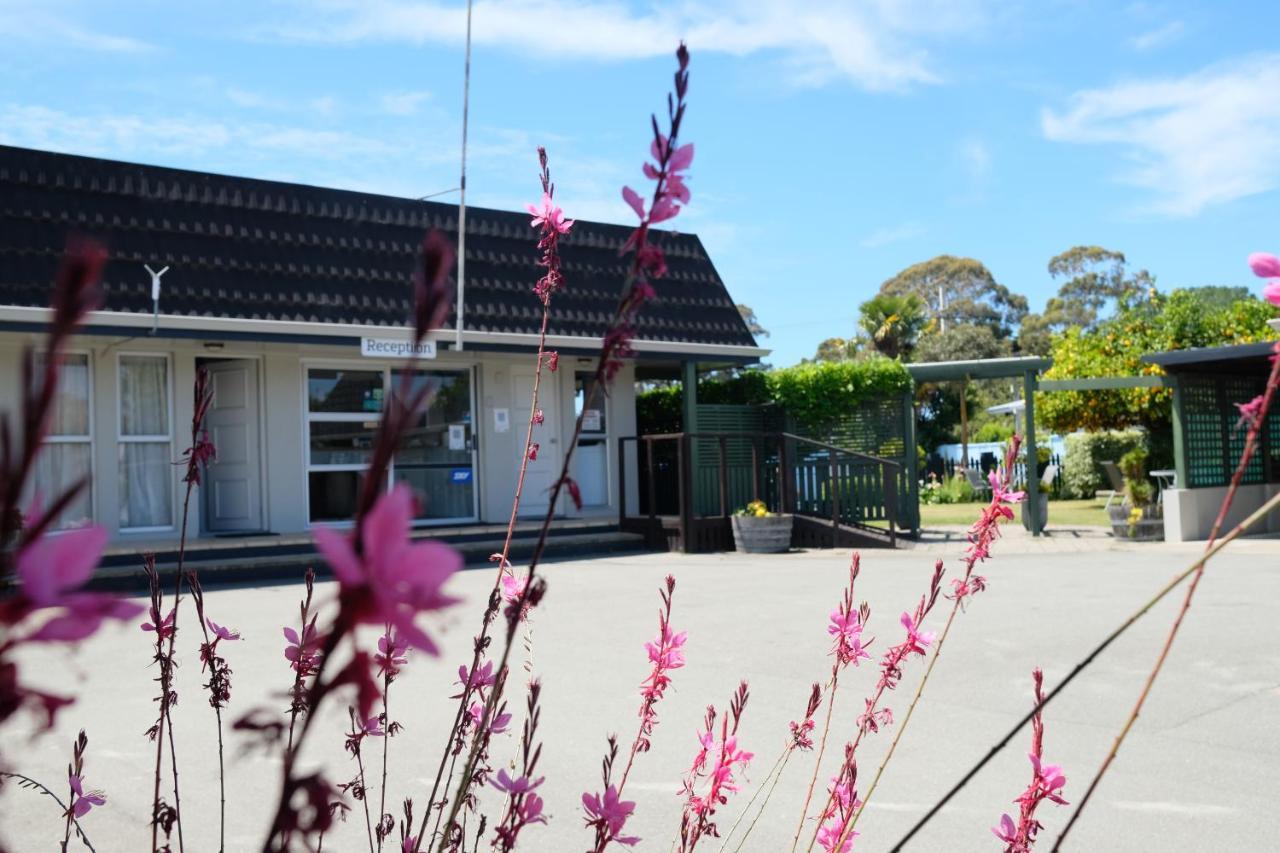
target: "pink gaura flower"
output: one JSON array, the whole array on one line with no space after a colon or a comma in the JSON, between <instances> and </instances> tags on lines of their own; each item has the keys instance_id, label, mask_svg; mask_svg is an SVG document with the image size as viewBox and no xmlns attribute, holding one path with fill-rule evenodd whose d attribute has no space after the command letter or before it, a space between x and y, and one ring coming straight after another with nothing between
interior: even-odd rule
<instances>
[{"instance_id":1,"label":"pink gaura flower","mask_svg":"<svg viewBox=\"0 0 1280 853\"><path fill-rule=\"evenodd\" d=\"M526 825L538 823L547 823L547 818L543 813L544 802L540 796L528 792L520 801L516 807L516 816L518 824Z\"/></svg>"},{"instance_id":2,"label":"pink gaura flower","mask_svg":"<svg viewBox=\"0 0 1280 853\"><path fill-rule=\"evenodd\" d=\"M528 577L517 577L513 574L504 574L501 581L501 594L505 603L512 604L522 596L527 585Z\"/></svg>"},{"instance_id":3,"label":"pink gaura flower","mask_svg":"<svg viewBox=\"0 0 1280 853\"><path fill-rule=\"evenodd\" d=\"M69 785L75 796L71 806L71 811L77 819L84 817L93 807L105 805L106 799L105 794L99 790L84 791L81 776L74 774L69 774Z\"/></svg>"},{"instance_id":4,"label":"pink gaura flower","mask_svg":"<svg viewBox=\"0 0 1280 853\"><path fill-rule=\"evenodd\" d=\"M539 408L534 411L532 420L535 425L542 425L545 419L543 410Z\"/></svg>"},{"instance_id":5,"label":"pink gaura flower","mask_svg":"<svg viewBox=\"0 0 1280 853\"><path fill-rule=\"evenodd\" d=\"M534 462L537 458L540 447L539 443L530 443L528 450L528 459Z\"/></svg>"},{"instance_id":6,"label":"pink gaura flower","mask_svg":"<svg viewBox=\"0 0 1280 853\"><path fill-rule=\"evenodd\" d=\"M539 206L530 204L525 207L533 217L531 223L532 227L541 229L545 226L563 235L568 233L574 224L574 220L566 220L561 208L555 204L549 194L544 193Z\"/></svg>"},{"instance_id":7,"label":"pink gaura flower","mask_svg":"<svg viewBox=\"0 0 1280 853\"><path fill-rule=\"evenodd\" d=\"M996 837L1007 844L1015 843L1017 836L1017 829L1014 820L1007 814L1002 814L999 827L992 827L991 830Z\"/></svg>"},{"instance_id":8,"label":"pink gaura flower","mask_svg":"<svg viewBox=\"0 0 1280 853\"><path fill-rule=\"evenodd\" d=\"M77 642L95 634L105 620L128 620L145 611L144 607L104 593L74 592L89 580L100 559L108 538L107 530L98 526L89 526L61 533L42 535L27 544L17 553L15 569L22 584L22 596L14 605L15 621L30 612L48 608L65 608L64 612L50 619L27 639L32 642ZM40 511L36 508L29 515L38 517Z\"/></svg>"},{"instance_id":9,"label":"pink gaura flower","mask_svg":"<svg viewBox=\"0 0 1280 853\"><path fill-rule=\"evenodd\" d=\"M682 649L687 640L688 631L675 632L667 625L663 625L660 633L653 641L644 643L644 647L648 655L650 662L654 664L656 669L664 670L680 668L685 665L686 660Z\"/></svg>"},{"instance_id":10,"label":"pink gaura flower","mask_svg":"<svg viewBox=\"0 0 1280 853\"><path fill-rule=\"evenodd\" d=\"M525 776L513 777L507 773L506 768L500 768L498 772L496 778L491 780L491 784L498 789L514 796L527 794L537 788L545 781L545 777L539 777L534 781Z\"/></svg>"},{"instance_id":11,"label":"pink gaura flower","mask_svg":"<svg viewBox=\"0 0 1280 853\"><path fill-rule=\"evenodd\" d=\"M385 735L379 716L373 716L361 720L361 734L366 736L381 737Z\"/></svg>"},{"instance_id":12,"label":"pink gaura flower","mask_svg":"<svg viewBox=\"0 0 1280 853\"><path fill-rule=\"evenodd\" d=\"M420 613L446 608L461 600L442 593L441 587L462 565L461 554L442 543L431 541L413 542L409 537L413 515L414 498L408 486L398 485L389 493L380 497L360 527L361 549L358 554L350 537L334 529L320 528L315 531L316 544L332 568L341 588L340 599L346 619L355 624L390 624L410 646L434 655L439 654L436 644L415 622Z\"/></svg>"},{"instance_id":13,"label":"pink gaura flower","mask_svg":"<svg viewBox=\"0 0 1280 853\"><path fill-rule=\"evenodd\" d=\"M557 371L558 367L559 355L557 351L550 351L543 354L548 368L553 373Z\"/></svg>"},{"instance_id":14,"label":"pink gaura flower","mask_svg":"<svg viewBox=\"0 0 1280 853\"><path fill-rule=\"evenodd\" d=\"M645 217L645 207L644 202L638 193L628 186L623 186L622 193L623 198L636 214L639 219L643 220Z\"/></svg>"},{"instance_id":15,"label":"pink gaura flower","mask_svg":"<svg viewBox=\"0 0 1280 853\"><path fill-rule=\"evenodd\" d=\"M1264 395L1259 395L1247 403L1236 403L1234 404L1240 413L1240 418L1236 428L1241 426L1250 425L1257 421L1261 413L1264 400Z\"/></svg>"},{"instance_id":16,"label":"pink gaura flower","mask_svg":"<svg viewBox=\"0 0 1280 853\"><path fill-rule=\"evenodd\" d=\"M831 612L828 632L833 638L832 652L842 664L853 663L856 667L861 659L871 659L860 640L863 629L858 611L850 609L846 614L842 608Z\"/></svg>"},{"instance_id":17,"label":"pink gaura flower","mask_svg":"<svg viewBox=\"0 0 1280 853\"><path fill-rule=\"evenodd\" d=\"M391 633L386 633L378 639L378 652L374 656L374 661L379 669L379 674L393 678L397 676L400 670L407 662L407 644L400 638Z\"/></svg>"},{"instance_id":18,"label":"pink gaura flower","mask_svg":"<svg viewBox=\"0 0 1280 853\"><path fill-rule=\"evenodd\" d=\"M1249 265L1256 276L1264 278L1280 278L1280 258L1270 253L1257 252L1249 255L1248 260Z\"/></svg>"},{"instance_id":19,"label":"pink gaura flower","mask_svg":"<svg viewBox=\"0 0 1280 853\"><path fill-rule=\"evenodd\" d=\"M512 714L499 712L495 716L492 724L488 726L488 734L501 734L508 730ZM485 712L485 705L476 701L468 709L468 714L477 730L481 727Z\"/></svg>"},{"instance_id":20,"label":"pink gaura flower","mask_svg":"<svg viewBox=\"0 0 1280 853\"><path fill-rule=\"evenodd\" d=\"M230 641L235 641L241 639L241 634L219 625L209 618L206 618L206 623L215 636L215 642L223 640Z\"/></svg>"},{"instance_id":21,"label":"pink gaura flower","mask_svg":"<svg viewBox=\"0 0 1280 853\"><path fill-rule=\"evenodd\" d=\"M909 646L909 652L921 655L925 655L927 647L932 643L935 636L934 632L920 631L913 617L905 611L900 618L901 623L908 633L906 641Z\"/></svg>"},{"instance_id":22,"label":"pink gaura flower","mask_svg":"<svg viewBox=\"0 0 1280 853\"><path fill-rule=\"evenodd\" d=\"M1043 764L1039 756L1029 752L1028 756L1032 764L1042 796L1062 806L1068 803L1061 797L1061 791L1067 781L1061 765Z\"/></svg>"},{"instance_id":23,"label":"pink gaura flower","mask_svg":"<svg viewBox=\"0 0 1280 853\"><path fill-rule=\"evenodd\" d=\"M626 846L635 846L641 839L635 836L619 836L626 822L634 811L636 803L632 801L621 801L615 785L609 785L602 795L583 793L582 802L588 816L587 825L603 828L605 839Z\"/></svg>"},{"instance_id":24,"label":"pink gaura flower","mask_svg":"<svg viewBox=\"0 0 1280 853\"><path fill-rule=\"evenodd\" d=\"M1012 491L1006 487L1003 472L997 470L993 470L987 475L993 493L992 502L1014 504L1022 502L1025 498L1025 491Z\"/></svg>"},{"instance_id":25,"label":"pink gaura flower","mask_svg":"<svg viewBox=\"0 0 1280 853\"><path fill-rule=\"evenodd\" d=\"M1268 282L1264 288L1263 294L1265 299L1272 304L1280 306L1280 279L1276 279Z\"/></svg>"},{"instance_id":26,"label":"pink gaura flower","mask_svg":"<svg viewBox=\"0 0 1280 853\"><path fill-rule=\"evenodd\" d=\"M140 626L142 631L149 632L156 632L161 640L169 638L174 632L173 624L175 620L176 608L173 609L161 620L153 607L150 622L145 622Z\"/></svg>"},{"instance_id":27,"label":"pink gaura flower","mask_svg":"<svg viewBox=\"0 0 1280 853\"><path fill-rule=\"evenodd\" d=\"M407 836L402 843L402 853L413 853L418 847L418 836Z\"/></svg>"},{"instance_id":28,"label":"pink gaura flower","mask_svg":"<svg viewBox=\"0 0 1280 853\"><path fill-rule=\"evenodd\" d=\"M301 640L297 631L290 627L283 627L283 634L289 644L284 651L284 657L291 662L291 667L300 672L309 672L319 665L320 653L318 649L319 643L314 620L305 627Z\"/></svg>"}]
</instances>

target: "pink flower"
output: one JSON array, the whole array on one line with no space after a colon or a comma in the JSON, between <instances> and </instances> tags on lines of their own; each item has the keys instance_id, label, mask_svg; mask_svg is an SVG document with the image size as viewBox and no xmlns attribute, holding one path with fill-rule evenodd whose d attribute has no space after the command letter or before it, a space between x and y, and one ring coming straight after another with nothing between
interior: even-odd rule
<instances>
[{"instance_id":1,"label":"pink flower","mask_svg":"<svg viewBox=\"0 0 1280 853\"><path fill-rule=\"evenodd\" d=\"M863 629L858 611L852 609L846 613L841 608L831 613L828 632L834 639L832 652L842 664L853 663L856 667L861 659L871 659L860 640Z\"/></svg>"},{"instance_id":2,"label":"pink flower","mask_svg":"<svg viewBox=\"0 0 1280 853\"><path fill-rule=\"evenodd\" d=\"M1025 491L1012 491L1006 488L1002 471L992 470L987 476L993 492L992 503L1006 503L1015 504L1021 502L1025 499Z\"/></svg>"},{"instance_id":3,"label":"pink flower","mask_svg":"<svg viewBox=\"0 0 1280 853\"><path fill-rule=\"evenodd\" d=\"M414 852L418 845L418 836L407 836L402 843L402 853L414 853Z\"/></svg>"},{"instance_id":4,"label":"pink flower","mask_svg":"<svg viewBox=\"0 0 1280 853\"><path fill-rule=\"evenodd\" d=\"M1264 278L1280 278L1280 258L1272 254L1260 252L1249 254L1248 261L1249 265L1256 276Z\"/></svg>"},{"instance_id":5,"label":"pink flower","mask_svg":"<svg viewBox=\"0 0 1280 853\"><path fill-rule=\"evenodd\" d=\"M30 542L17 553L15 569L22 583L22 598L15 611L21 615L41 609L60 607L66 611L46 621L28 640L34 642L75 642L93 635L107 619L130 620L146 609L108 594L72 592L89 580L100 559L108 538L107 530L98 526L90 526L53 535L42 535ZM33 510L30 515L39 518L39 510Z\"/></svg>"},{"instance_id":6,"label":"pink flower","mask_svg":"<svg viewBox=\"0 0 1280 853\"><path fill-rule=\"evenodd\" d=\"M527 794L537 788L545 781L545 777L539 777L534 781L525 776L513 777L508 774L504 767L498 771L496 778L490 781L495 788L514 796Z\"/></svg>"},{"instance_id":7,"label":"pink flower","mask_svg":"<svg viewBox=\"0 0 1280 853\"><path fill-rule=\"evenodd\" d=\"M528 450L528 456L529 460L533 461L537 459L538 453L540 447L539 443L530 443Z\"/></svg>"},{"instance_id":8,"label":"pink flower","mask_svg":"<svg viewBox=\"0 0 1280 853\"><path fill-rule=\"evenodd\" d=\"M539 207L532 204L526 206L533 218L531 222L532 227L553 229L560 234L568 234L575 221L565 219L562 209L555 205L550 195L544 192Z\"/></svg>"},{"instance_id":9,"label":"pink flower","mask_svg":"<svg viewBox=\"0 0 1280 853\"><path fill-rule=\"evenodd\" d=\"M1265 299L1274 305L1280 306L1280 279L1275 279L1268 282L1264 288L1263 294Z\"/></svg>"},{"instance_id":10,"label":"pink flower","mask_svg":"<svg viewBox=\"0 0 1280 853\"><path fill-rule=\"evenodd\" d=\"M512 717L510 713L498 712L488 730L489 734L500 734L507 731ZM484 716L485 708L484 704L477 702L469 706L468 713L476 729L480 729Z\"/></svg>"},{"instance_id":11,"label":"pink flower","mask_svg":"<svg viewBox=\"0 0 1280 853\"><path fill-rule=\"evenodd\" d=\"M991 830L996 837L1007 844L1013 843L1016 839L1017 833L1016 825L1013 819L1007 814L1003 814L1001 818L999 827L992 827Z\"/></svg>"},{"instance_id":12,"label":"pink flower","mask_svg":"<svg viewBox=\"0 0 1280 853\"><path fill-rule=\"evenodd\" d=\"M686 661L682 648L687 641L688 631L673 632L669 625L663 625L661 633L651 642L644 643L650 662L654 664L656 669L665 670L684 667Z\"/></svg>"},{"instance_id":13,"label":"pink flower","mask_svg":"<svg viewBox=\"0 0 1280 853\"><path fill-rule=\"evenodd\" d=\"M628 186L623 186L622 193L623 198L641 220L645 219L645 210L644 203L640 195Z\"/></svg>"},{"instance_id":14,"label":"pink flower","mask_svg":"<svg viewBox=\"0 0 1280 853\"><path fill-rule=\"evenodd\" d=\"M96 790L84 791L81 776L74 774L69 774L69 786L75 795L71 807L72 812L77 819L84 817L93 807L105 805L106 799L105 795L102 791Z\"/></svg>"},{"instance_id":15,"label":"pink flower","mask_svg":"<svg viewBox=\"0 0 1280 853\"><path fill-rule=\"evenodd\" d=\"M148 632L156 632L161 640L166 639L172 635L174 631L173 625L176 613L176 608L174 608L161 620L158 615L158 612L153 609L151 616L151 622L144 622L141 626L142 630Z\"/></svg>"},{"instance_id":16,"label":"pink flower","mask_svg":"<svg viewBox=\"0 0 1280 853\"><path fill-rule=\"evenodd\" d=\"M284 651L285 658L291 662L291 667L304 674L314 669L319 664L320 654L317 648L319 640L316 634L314 618L305 628L301 639L296 631L290 627L283 627L283 633L289 644Z\"/></svg>"},{"instance_id":17,"label":"pink flower","mask_svg":"<svg viewBox=\"0 0 1280 853\"><path fill-rule=\"evenodd\" d=\"M532 421L536 425L542 425L544 422L544 415L543 410L539 408L535 410Z\"/></svg>"},{"instance_id":18,"label":"pink flower","mask_svg":"<svg viewBox=\"0 0 1280 853\"><path fill-rule=\"evenodd\" d=\"M215 634L215 642L222 640L231 641L239 640L241 636L239 632L235 632L225 627L216 624L212 619L206 618L206 622L208 626Z\"/></svg>"},{"instance_id":19,"label":"pink flower","mask_svg":"<svg viewBox=\"0 0 1280 853\"><path fill-rule=\"evenodd\" d=\"M1247 403L1242 404L1238 402L1234 404L1240 413L1240 417L1237 427L1244 425L1250 425L1257 421L1261 413L1264 400L1264 395L1259 395Z\"/></svg>"},{"instance_id":20,"label":"pink flower","mask_svg":"<svg viewBox=\"0 0 1280 853\"><path fill-rule=\"evenodd\" d=\"M544 356L548 368L552 373L557 372L559 356L557 351L544 352Z\"/></svg>"},{"instance_id":21,"label":"pink flower","mask_svg":"<svg viewBox=\"0 0 1280 853\"><path fill-rule=\"evenodd\" d=\"M511 604L518 600L522 596L527 585L528 577L517 578L514 574L504 574L501 581L501 594L503 599L507 604Z\"/></svg>"},{"instance_id":22,"label":"pink flower","mask_svg":"<svg viewBox=\"0 0 1280 853\"><path fill-rule=\"evenodd\" d=\"M376 716L364 718L361 723L361 734L367 736L380 737L386 735L382 727L380 718Z\"/></svg>"},{"instance_id":23,"label":"pink flower","mask_svg":"<svg viewBox=\"0 0 1280 853\"><path fill-rule=\"evenodd\" d=\"M381 497L364 519L360 529L362 553L357 554L350 537L330 528L320 528L315 531L316 544L332 568L341 588L341 601L347 619L356 624L390 624L409 645L434 655L439 653L435 643L415 622L419 613L446 608L460 600L441 592L441 587L462 564L461 554L442 543L429 541L415 543L409 537L413 514L413 494L407 486L398 485L389 493Z\"/></svg>"},{"instance_id":24,"label":"pink flower","mask_svg":"<svg viewBox=\"0 0 1280 853\"><path fill-rule=\"evenodd\" d=\"M1028 755L1033 767L1042 796L1063 806L1067 803L1061 796L1061 791L1067 780L1060 765L1042 764L1040 757L1030 752Z\"/></svg>"},{"instance_id":25,"label":"pink flower","mask_svg":"<svg viewBox=\"0 0 1280 853\"><path fill-rule=\"evenodd\" d=\"M379 652L374 655L374 661L378 666L380 674L394 678L398 675L400 670L407 662L406 652L407 644L401 639L390 633L385 633L379 638L378 645Z\"/></svg>"},{"instance_id":26,"label":"pink flower","mask_svg":"<svg viewBox=\"0 0 1280 853\"><path fill-rule=\"evenodd\" d=\"M908 652L924 655L927 647L931 644L935 636L934 632L920 631L915 621L909 613L904 612L900 618L901 623L907 631L907 638L906 642L909 647Z\"/></svg>"},{"instance_id":27,"label":"pink flower","mask_svg":"<svg viewBox=\"0 0 1280 853\"><path fill-rule=\"evenodd\" d=\"M642 839L634 836L620 837L619 835L628 819L634 811L636 804L632 801L621 801L615 785L609 785L602 796L583 792L582 799L584 809L589 817L587 825L603 828L606 841L613 841L625 846L633 846Z\"/></svg>"}]
</instances>

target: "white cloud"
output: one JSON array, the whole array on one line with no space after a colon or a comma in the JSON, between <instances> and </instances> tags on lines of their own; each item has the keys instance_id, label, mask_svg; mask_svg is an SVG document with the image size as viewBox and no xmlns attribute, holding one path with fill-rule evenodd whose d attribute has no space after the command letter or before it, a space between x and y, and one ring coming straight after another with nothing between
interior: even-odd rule
<instances>
[{"instance_id":1,"label":"white cloud","mask_svg":"<svg viewBox=\"0 0 1280 853\"><path fill-rule=\"evenodd\" d=\"M1150 210L1173 216L1190 216L1209 206L1280 187L1280 60L1280 54L1267 54L1213 66L1188 76L1121 83L1111 87L1075 93L1065 111L1043 110L1041 120L1044 136L1053 141L1117 146L1124 152L1126 163L1118 179L1151 192Z\"/></svg>"},{"instance_id":2,"label":"white cloud","mask_svg":"<svg viewBox=\"0 0 1280 853\"><path fill-rule=\"evenodd\" d=\"M87 50L115 53L140 53L154 50L153 45L133 37L97 31L74 20L85 16L69 9L59 9L55 0L38 0L34 2L19 0L7 0L0 9L0 42L25 42L41 45L55 44Z\"/></svg>"},{"instance_id":3,"label":"white cloud","mask_svg":"<svg viewBox=\"0 0 1280 853\"><path fill-rule=\"evenodd\" d=\"M648 58L670 53L679 39L686 39L692 51L708 51L739 56L767 52L778 54L796 82L817 84L841 77L868 90L895 90L938 81L939 76L922 41L973 31L982 24L981 0L878 0L872 3L837 0L800 4L777 0L737 3L726 0L653 4L639 10L614 0L479 0L474 4L473 39L476 44L504 47L541 57L605 61ZM258 36L324 42L403 41L413 43L461 43L466 31L465 5L435 0L333 0L277 26L259 29Z\"/></svg>"},{"instance_id":4,"label":"white cloud","mask_svg":"<svg viewBox=\"0 0 1280 853\"><path fill-rule=\"evenodd\" d=\"M389 93L382 95L379 102L383 111L389 114L400 116L408 116L417 113L420 106L432 97L429 91L403 91Z\"/></svg>"},{"instance_id":5,"label":"white cloud","mask_svg":"<svg viewBox=\"0 0 1280 853\"><path fill-rule=\"evenodd\" d=\"M320 160L335 160L354 156L385 155L394 150L393 146L380 140L349 133L257 123L235 125L198 116L152 117L114 113L96 115L64 112L41 106L11 104L0 106L0 142L34 148L127 159L179 155L187 159L229 149L288 154Z\"/></svg>"},{"instance_id":6,"label":"white cloud","mask_svg":"<svg viewBox=\"0 0 1280 853\"><path fill-rule=\"evenodd\" d=\"M876 248L914 238L923 235L926 231L925 227L917 222L908 222L895 226L878 228L860 241L861 246L865 248Z\"/></svg>"},{"instance_id":7,"label":"white cloud","mask_svg":"<svg viewBox=\"0 0 1280 853\"><path fill-rule=\"evenodd\" d=\"M1141 34L1130 39L1129 43L1132 48L1139 51L1145 51L1170 44L1178 40L1185 32L1185 24L1180 20L1174 20L1154 29Z\"/></svg>"}]
</instances>

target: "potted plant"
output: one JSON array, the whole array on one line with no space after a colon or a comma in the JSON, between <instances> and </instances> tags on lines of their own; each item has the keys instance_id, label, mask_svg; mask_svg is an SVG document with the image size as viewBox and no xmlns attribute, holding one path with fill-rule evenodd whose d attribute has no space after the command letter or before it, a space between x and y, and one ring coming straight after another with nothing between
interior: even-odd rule
<instances>
[{"instance_id":1,"label":"potted plant","mask_svg":"<svg viewBox=\"0 0 1280 853\"><path fill-rule=\"evenodd\" d=\"M1120 505L1113 505L1109 510L1113 533L1118 538L1124 538L1136 541L1162 541L1164 537L1162 506L1153 501L1154 488L1147 477L1146 469L1147 451L1137 447L1122 456L1117 464L1124 478L1124 496Z\"/></svg>"},{"instance_id":2,"label":"potted plant","mask_svg":"<svg viewBox=\"0 0 1280 853\"><path fill-rule=\"evenodd\" d=\"M731 522L736 550L748 553L773 553L784 552L790 549L793 518L791 514L777 514L769 512L763 501L755 500L733 514Z\"/></svg>"}]
</instances>

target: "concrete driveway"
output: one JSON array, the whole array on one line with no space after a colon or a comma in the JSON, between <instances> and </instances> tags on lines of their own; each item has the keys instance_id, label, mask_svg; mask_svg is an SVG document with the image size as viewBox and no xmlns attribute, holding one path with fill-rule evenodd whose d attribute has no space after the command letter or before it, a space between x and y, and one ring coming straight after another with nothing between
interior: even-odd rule
<instances>
[{"instance_id":1,"label":"concrete driveway","mask_svg":"<svg viewBox=\"0 0 1280 853\"><path fill-rule=\"evenodd\" d=\"M726 830L780 752L790 720L802 714L809 684L828 672L826 623L847 572L848 553L815 551L782 555L628 555L547 565L550 592L534 623L532 670L543 679L544 792L552 823L528 829L521 850L560 852L588 848L579 797L597 786L606 733L618 731L625 744L635 732L638 684L647 670L642 644L655 633L658 585L668 571L678 578L673 623L688 632L687 661L662 706L653 751L639 758L626 794L639 804L629 828L643 838L638 850L668 851L679 820L678 780L696 752L695 732L708 702L722 708L741 677L752 685L740 741L757 755L744 790L722 810ZM1070 844L1073 851L1206 851L1274 849L1280 826L1274 799L1280 790L1280 668L1274 630L1280 587L1280 541L1239 542L1212 563L1155 695ZM1192 557L1190 546L1120 546L1104 538L1033 540L1014 532L983 571L991 585L959 619L898 756L859 825L858 851L884 851L1029 706L1031 668L1043 666L1049 684ZM86 781L106 790L110 801L83 821L98 851L146 850L153 747L142 737L154 714L148 637L131 625L114 629L77 653L25 652L26 677L81 698L61 716L57 731L31 738L27 721L6 727L0 739L6 765L64 789L71 739L81 726L90 734ZM1126 635L1047 712L1045 757L1067 769L1067 800L1078 798L1135 697L1177 608L1172 597ZM446 653L439 661L417 655L392 692L392 714L406 729L392 741L390 811L409 795L423 805L449 713L449 694L493 574L486 569L459 574L452 588L468 601L434 624ZM280 627L295 620L300 584L216 589L207 594L208 614L245 632L244 642L225 648L234 673L232 717L257 704L283 710L289 675ZM217 850L217 796L213 714L201 692L194 636L187 632L176 721L188 851ZM924 851L993 851L1001 848L989 829L1029 780L1028 732L981 774L910 848ZM960 542L937 537L908 550L867 552L858 595L872 604L873 653L898 640L898 616L920 597L936 554L959 566ZM229 734L229 851L256 850L279 786L276 765L259 756L243 754ZM0 796L0 835L13 851L55 850L63 821L49 799L6 784ZM745 850L787 850L813 758L803 755L793 761ZM344 708L332 707L319 719L310 756L341 782L356 772L343 750ZM876 674L866 665L842 682L828 763L833 765ZM365 848L363 816L356 811L326 842L324 850L355 851ZM889 740L882 732L860 750L867 779ZM901 712L923 668L915 663L890 706ZM1046 851L1067 810L1044 806ZM498 739L494 766L515 756L519 732ZM940 628L943 601L929 627ZM698 849L720 849L713 838Z\"/></svg>"}]
</instances>

